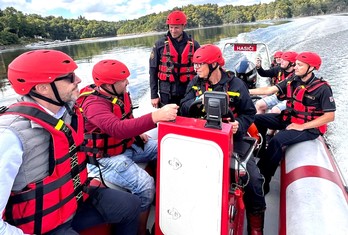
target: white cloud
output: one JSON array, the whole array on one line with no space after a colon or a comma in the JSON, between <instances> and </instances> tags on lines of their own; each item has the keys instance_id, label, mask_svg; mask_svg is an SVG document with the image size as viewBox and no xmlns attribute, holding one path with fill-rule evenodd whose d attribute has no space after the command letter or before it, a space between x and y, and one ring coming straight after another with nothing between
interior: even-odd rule
<instances>
[{"instance_id":1,"label":"white cloud","mask_svg":"<svg viewBox=\"0 0 348 235\"><path fill-rule=\"evenodd\" d=\"M96 1L76 0L14 0L0 0L0 9L3 10L7 7L11 6L18 10L26 14L34 13L45 17L49 15L60 16L67 18L77 18L80 14L89 20L100 20L115 21L138 18L148 14L169 10L175 7L182 7L190 4L199 5L209 3L221 6L229 4L238 5L252 5L260 2L265 3L271 2L273 0L221 0L223 1L214 0L210 1L206 0L169 0L165 1L155 0L100 0Z\"/></svg>"}]
</instances>

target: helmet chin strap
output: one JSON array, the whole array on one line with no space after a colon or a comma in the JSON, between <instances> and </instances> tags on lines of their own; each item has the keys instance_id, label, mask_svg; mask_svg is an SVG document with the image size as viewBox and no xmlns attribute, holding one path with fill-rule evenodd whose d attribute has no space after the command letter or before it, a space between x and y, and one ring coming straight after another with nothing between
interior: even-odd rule
<instances>
[{"instance_id":1,"label":"helmet chin strap","mask_svg":"<svg viewBox=\"0 0 348 235\"><path fill-rule=\"evenodd\" d=\"M29 92L29 96L30 95L37 98L45 101L54 105L59 106L65 106L65 107L70 115L73 115L74 113L67 103L62 100L60 96L56 86L54 82L50 83L50 84L54 94L57 101L51 99L41 95L32 91Z\"/></svg>"},{"instance_id":2,"label":"helmet chin strap","mask_svg":"<svg viewBox=\"0 0 348 235\"><path fill-rule=\"evenodd\" d=\"M284 70L286 70L290 68L290 67L294 67L295 65L295 63L289 62L287 66Z\"/></svg>"},{"instance_id":3,"label":"helmet chin strap","mask_svg":"<svg viewBox=\"0 0 348 235\"><path fill-rule=\"evenodd\" d=\"M112 85L111 84L112 90L113 91L111 91L104 86L106 85L101 85L102 89L104 90L109 94L113 96L120 96L117 92L114 86Z\"/></svg>"},{"instance_id":4,"label":"helmet chin strap","mask_svg":"<svg viewBox=\"0 0 348 235\"><path fill-rule=\"evenodd\" d=\"M307 69L306 73L300 76L297 76L302 79L303 78L305 77L310 73L314 71L314 69L313 69L310 71L309 72L310 67L310 65Z\"/></svg>"},{"instance_id":5,"label":"helmet chin strap","mask_svg":"<svg viewBox=\"0 0 348 235\"><path fill-rule=\"evenodd\" d=\"M217 62L215 67L212 66L212 64L208 64L209 70L209 71L208 75L206 79L207 79L208 81L211 76L212 72L218 68L218 64Z\"/></svg>"}]
</instances>

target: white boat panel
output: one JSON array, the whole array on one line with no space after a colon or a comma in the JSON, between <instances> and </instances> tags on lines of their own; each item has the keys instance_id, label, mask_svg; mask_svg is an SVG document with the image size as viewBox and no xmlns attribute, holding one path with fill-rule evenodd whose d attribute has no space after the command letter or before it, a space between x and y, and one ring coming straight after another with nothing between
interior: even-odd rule
<instances>
[{"instance_id":1,"label":"white boat panel","mask_svg":"<svg viewBox=\"0 0 348 235\"><path fill-rule=\"evenodd\" d=\"M160 154L161 158L160 163L160 178L159 225L163 233L167 235L176 235L199 234L220 235L221 231L222 186L223 153L220 147L215 142L173 134L168 134L162 138L161 143Z\"/></svg>"}]
</instances>

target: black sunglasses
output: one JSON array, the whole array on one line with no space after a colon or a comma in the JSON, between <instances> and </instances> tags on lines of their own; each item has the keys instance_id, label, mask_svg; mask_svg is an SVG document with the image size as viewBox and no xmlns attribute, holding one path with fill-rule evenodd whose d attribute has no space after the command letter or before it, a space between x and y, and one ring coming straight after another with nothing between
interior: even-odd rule
<instances>
[{"instance_id":1,"label":"black sunglasses","mask_svg":"<svg viewBox=\"0 0 348 235\"><path fill-rule=\"evenodd\" d=\"M55 81L66 80L70 81L70 83L74 83L76 78L76 77L75 73L69 73L68 75L61 77L56 78Z\"/></svg>"}]
</instances>

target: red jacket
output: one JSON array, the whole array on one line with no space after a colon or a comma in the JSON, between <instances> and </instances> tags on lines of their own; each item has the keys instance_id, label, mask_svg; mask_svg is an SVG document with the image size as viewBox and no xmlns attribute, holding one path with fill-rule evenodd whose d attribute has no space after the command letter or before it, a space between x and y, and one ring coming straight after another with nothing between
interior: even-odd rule
<instances>
[{"instance_id":1,"label":"red jacket","mask_svg":"<svg viewBox=\"0 0 348 235\"><path fill-rule=\"evenodd\" d=\"M85 126L86 131L90 132L94 130L99 129L100 133L104 133L119 140L132 138L141 134L156 127L155 123L152 120L152 114L150 113L137 118L130 117L122 120L122 117L115 115L114 110L114 105L110 99L104 98L111 95L103 94L104 97L95 95L90 95L85 98L82 104L83 113L86 119Z\"/></svg>"}]
</instances>

